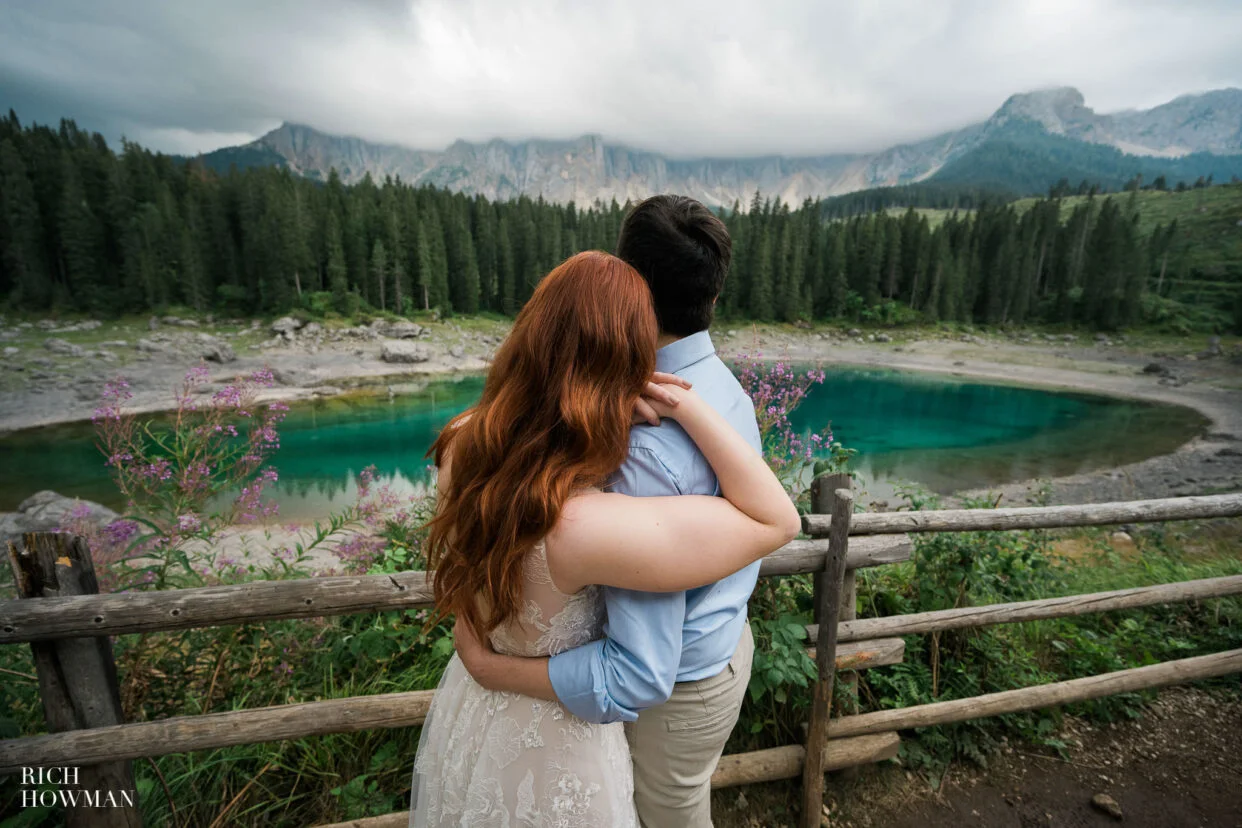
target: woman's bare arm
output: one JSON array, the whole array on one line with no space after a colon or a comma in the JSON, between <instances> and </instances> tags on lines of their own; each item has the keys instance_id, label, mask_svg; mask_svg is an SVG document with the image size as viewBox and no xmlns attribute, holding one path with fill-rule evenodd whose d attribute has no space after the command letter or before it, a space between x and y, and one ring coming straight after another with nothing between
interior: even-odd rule
<instances>
[{"instance_id":1,"label":"woman's bare arm","mask_svg":"<svg viewBox=\"0 0 1242 828\"><path fill-rule=\"evenodd\" d=\"M723 496L638 497L601 493L572 498L547 540L549 562L559 588L570 592L592 583L653 592L677 591L713 583L753 562L797 536L801 523L795 506L764 460L721 416L692 392L674 389L681 402L673 407L657 403L658 414L674 418L689 434L716 472Z\"/></svg>"}]
</instances>

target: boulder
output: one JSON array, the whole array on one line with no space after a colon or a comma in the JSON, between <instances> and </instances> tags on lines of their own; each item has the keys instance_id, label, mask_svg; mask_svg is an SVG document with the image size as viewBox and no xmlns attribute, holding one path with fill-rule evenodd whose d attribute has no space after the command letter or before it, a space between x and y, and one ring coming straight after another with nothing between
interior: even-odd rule
<instances>
[{"instance_id":1,"label":"boulder","mask_svg":"<svg viewBox=\"0 0 1242 828\"><path fill-rule=\"evenodd\" d=\"M292 335L293 332L299 329L303 326L302 322L292 317L286 316L278 319L271 324L270 329L273 333L280 334L287 334Z\"/></svg>"},{"instance_id":2,"label":"boulder","mask_svg":"<svg viewBox=\"0 0 1242 828\"><path fill-rule=\"evenodd\" d=\"M273 379L280 385L291 387L305 387L310 385L315 381L315 377L310 371L296 368L272 368Z\"/></svg>"},{"instance_id":3,"label":"boulder","mask_svg":"<svg viewBox=\"0 0 1242 828\"><path fill-rule=\"evenodd\" d=\"M876 336L876 341L882 343L887 343L892 341L889 335L882 333L877 335Z\"/></svg>"},{"instance_id":4,"label":"boulder","mask_svg":"<svg viewBox=\"0 0 1242 828\"><path fill-rule=\"evenodd\" d=\"M65 340L56 338L47 338L44 343L45 348L54 353L67 356L80 358L85 354L82 348Z\"/></svg>"},{"instance_id":5,"label":"boulder","mask_svg":"<svg viewBox=\"0 0 1242 828\"><path fill-rule=\"evenodd\" d=\"M203 342L201 354L203 359L223 364L236 361L237 356L232 346L221 340L214 338L209 338L209 341Z\"/></svg>"},{"instance_id":6,"label":"boulder","mask_svg":"<svg viewBox=\"0 0 1242 828\"><path fill-rule=\"evenodd\" d=\"M1219 336L1214 336L1209 339L1207 348L1198 354L1198 359L1209 359L1222 356L1223 352L1221 345L1221 341Z\"/></svg>"},{"instance_id":7,"label":"boulder","mask_svg":"<svg viewBox=\"0 0 1242 828\"><path fill-rule=\"evenodd\" d=\"M156 354L170 353L169 347L162 343L146 338L139 338L135 344L135 349L143 353Z\"/></svg>"},{"instance_id":8,"label":"boulder","mask_svg":"<svg viewBox=\"0 0 1242 828\"><path fill-rule=\"evenodd\" d=\"M21 350L20 348L10 346L3 349L3 356L7 359L12 358L20 354Z\"/></svg>"},{"instance_id":9,"label":"boulder","mask_svg":"<svg viewBox=\"0 0 1242 828\"><path fill-rule=\"evenodd\" d=\"M53 491L47 490L36 493L19 504L16 512L0 514L0 544L6 544L11 541L19 541L22 534L26 532L54 531L72 522L84 522L95 527L103 527L119 519L117 513L97 503L65 497Z\"/></svg>"},{"instance_id":10,"label":"boulder","mask_svg":"<svg viewBox=\"0 0 1242 828\"><path fill-rule=\"evenodd\" d=\"M449 350L451 356L459 359L465 357L465 348L459 344L451 347Z\"/></svg>"},{"instance_id":11,"label":"boulder","mask_svg":"<svg viewBox=\"0 0 1242 828\"><path fill-rule=\"evenodd\" d=\"M1142 374L1152 374L1167 377L1172 375L1172 373L1168 366L1154 362L1153 362L1146 365L1142 370Z\"/></svg>"},{"instance_id":12,"label":"boulder","mask_svg":"<svg viewBox=\"0 0 1242 828\"><path fill-rule=\"evenodd\" d=\"M430 360L432 354L424 344L399 340L385 341L381 346L380 359L386 362L393 363L421 363Z\"/></svg>"},{"instance_id":13,"label":"boulder","mask_svg":"<svg viewBox=\"0 0 1242 828\"><path fill-rule=\"evenodd\" d=\"M84 320L84 321L53 329L51 332L56 333L87 331L95 330L103 324L97 320Z\"/></svg>"},{"instance_id":14,"label":"boulder","mask_svg":"<svg viewBox=\"0 0 1242 828\"><path fill-rule=\"evenodd\" d=\"M178 319L177 324L183 327L195 328L199 327L199 323L195 320L191 319Z\"/></svg>"},{"instance_id":15,"label":"boulder","mask_svg":"<svg viewBox=\"0 0 1242 828\"><path fill-rule=\"evenodd\" d=\"M383 330L384 334L390 338L399 339L415 338L421 335L423 331L422 326L407 320L402 320L389 323Z\"/></svg>"},{"instance_id":16,"label":"boulder","mask_svg":"<svg viewBox=\"0 0 1242 828\"><path fill-rule=\"evenodd\" d=\"M302 336L315 336L321 334L323 330L322 326L316 322L311 322L304 326L301 332Z\"/></svg>"}]
</instances>

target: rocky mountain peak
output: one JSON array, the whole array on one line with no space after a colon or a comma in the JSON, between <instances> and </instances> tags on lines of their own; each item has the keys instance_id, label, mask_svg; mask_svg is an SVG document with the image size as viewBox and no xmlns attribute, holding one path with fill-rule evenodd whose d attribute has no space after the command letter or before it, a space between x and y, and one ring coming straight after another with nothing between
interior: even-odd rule
<instances>
[{"instance_id":1,"label":"rocky mountain peak","mask_svg":"<svg viewBox=\"0 0 1242 828\"><path fill-rule=\"evenodd\" d=\"M998 125L1017 119L1023 119L1037 123L1050 133L1061 135L1073 134L1085 127L1094 126L1097 117L1095 112L1085 105L1085 98L1078 89L1071 87L1061 87L1012 95L991 118L989 122Z\"/></svg>"}]
</instances>

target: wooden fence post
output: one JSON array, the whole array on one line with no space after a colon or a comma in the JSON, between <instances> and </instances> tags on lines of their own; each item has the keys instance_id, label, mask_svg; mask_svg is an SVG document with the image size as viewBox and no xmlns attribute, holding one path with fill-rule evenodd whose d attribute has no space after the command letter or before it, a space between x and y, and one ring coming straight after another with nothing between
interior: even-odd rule
<instances>
[{"instance_id":1,"label":"wooden fence post","mask_svg":"<svg viewBox=\"0 0 1242 828\"><path fill-rule=\"evenodd\" d=\"M108 636L31 642L48 731L59 732L123 723L116 669ZM79 536L54 533L26 533L21 546L9 543L10 560L20 599L98 594L98 586L87 542ZM58 786L68 795L73 791L81 792L79 802L92 800L117 807L67 806L65 810L67 828L140 828L141 821L131 760L80 766L66 784Z\"/></svg>"},{"instance_id":2,"label":"wooden fence post","mask_svg":"<svg viewBox=\"0 0 1242 828\"><path fill-rule=\"evenodd\" d=\"M802 828L816 828L820 825L824 788L824 748L827 742L833 694L837 638L837 619L841 611L842 587L844 579L849 527L853 509L853 495L849 488L827 489L834 475L812 481L812 501L813 505L827 491L832 491L831 525L829 531L829 546L823 572L815 575L815 614L820 620L816 645L818 678L815 684L808 731L803 779ZM818 482L819 498L816 492Z\"/></svg>"},{"instance_id":3,"label":"wooden fence post","mask_svg":"<svg viewBox=\"0 0 1242 828\"><path fill-rule=\"evenodd\" d=\"M833 513L834 493L837 489L852 489L852 479L848 473L820 474L812 480L810 491L810 513L829 515ZM818 616L821 610L821 603L818 597L827 573L826 569L813 573L813 580L816 593L813 609L813 621L818 624L822 619ZM852 573L847 573L846 578L852 581Z\"/></svg>"},{"instance_id":4,"label":"wooden fence post","mask_svg":"<svg viewBox=\"0 0 1242 828\"><path fill-rule=\"evenodd\" d=\"M833 507L833 492L837 489L852 489L852 477L846 473L821 476L823 483L818 489L812 487L812 512L831 515ZM857 594L856 571L848 568L844 574L841 589L841 600L838 621L854 621L857 616ZM845 691L845 696L840 713L844 715L857 714L859 709L858 694L859 672L852 670L838 672L835 678L836 683L841 684ZM836 773L841 780L851 779L857 776L858 766L845 767Z\"/></svg>"}]
</instances>

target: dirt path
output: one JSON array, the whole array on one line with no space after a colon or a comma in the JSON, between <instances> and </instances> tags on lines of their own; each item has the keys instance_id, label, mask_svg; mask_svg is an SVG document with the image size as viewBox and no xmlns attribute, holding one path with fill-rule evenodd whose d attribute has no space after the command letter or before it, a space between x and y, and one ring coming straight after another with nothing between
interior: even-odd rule
<instances>
[{"instance_id":1,"label":"dirt path","mask_svg":"<svg viewBox=\"0 0 1242 828\"><path fill-rule=\"evenodd\" d=\"M1099 729L1074 727L1069 737L1082 743L1064 760L1050 752L1016 751L1003 757L987 775L950 781L937 799L922 802L908 815L893 813L890 819L871 823L896 828L961 828L965 826L1092 826L1113 824L1116 820L1091 804L1096 794L1105 794L1118 803L1124 824L1146 828L1239 828L1242 824L1242 767L1237 754L1242 734L1242 701L1192 688L1174 688L1163 693L1142 718Z\"/></svg>"},{"instance_id":2,"label":"dirt path","mask_svg":"<svg viewBox=\"0 0 1242 828\"><path fill-rule=\"evenodd\" d=\"M1182 687L1166 689L1139 719L1097 728L1069 718L1060 737L1070 746L1063 758L1050 749L1008 748L986 770L960 765L951 768L939 791L932 791L926 780L891 763L864 770L854 783L830 777L828 798L833 828L1079 828L1121 824L1138 828L1242 828L1242 765L1237 756L1242 739L1242 694ZM796 800L796 789L789 785L769 785L715 794L713 817L718 828L754 828L797 824L786 803ZM1115 819L1091 803L1098 794L1106 794L1120 807L1121 819Z\"/></svg>"}]
</instances>

